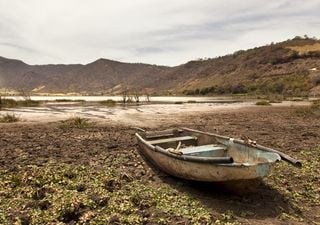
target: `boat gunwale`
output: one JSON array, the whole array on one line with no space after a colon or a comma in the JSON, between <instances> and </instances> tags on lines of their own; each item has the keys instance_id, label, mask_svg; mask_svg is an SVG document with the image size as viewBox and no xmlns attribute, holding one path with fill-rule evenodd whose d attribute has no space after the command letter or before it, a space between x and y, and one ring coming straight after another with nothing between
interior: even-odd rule
<instances>
[{"instance_id":1,"label":"boat gunwale","mask_svg":"<svg viewBox=\"0 0 320 225\"><path fill-rule=\"evenodd\" d=\"M205 157L191 156L174 154L167 151L161 147L159 146L155 146L151 144L142 137L141 137L139 133L135 134L139 141L143 143L145 145L151 150L165 155L169 157L184 161L194 162L209 163L215 163L215 164L220 166L235 167L248 167L266 165L272 164L280 160L278 160L270 162L262 162L248 163L244 163L234 162L232 158L233 157L230 157L232 162L219 162L220 159L226 157ZM228 137L220 136L227 140L231 139ZM213 158L220 158L219 160L215 159Z\"/></svg>"}]
</instances>

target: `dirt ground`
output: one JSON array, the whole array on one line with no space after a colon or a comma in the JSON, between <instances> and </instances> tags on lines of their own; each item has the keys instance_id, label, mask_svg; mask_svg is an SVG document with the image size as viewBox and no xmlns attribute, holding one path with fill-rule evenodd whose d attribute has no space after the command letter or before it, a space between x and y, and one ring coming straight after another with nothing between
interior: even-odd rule
<instances>
[{"instance_id":1,"label":"dirt ground","mask_svg":"<svg viewBox=\"0 0 320 225\"><path fill-rule=\"evenodd\" d=\"M320 115L311 114L303 107L267 107L242 108L236 111L211 112L185 115L175 122L158 126L157 129L180 126L188 127L235 137L247 136L261 144L280 150L300 159L304 165L302 169L295 168L284 162L278 163L272 174L259 185L256 194L240 195L226 190L217 184L193 182L177 179L163 173L146 161L139 153L134 137L135 130L129 126L110 124L93 124L88 127L81 129L70 126L61 126L61 122L45 123L30 123L0 124L0 224L173 224L320 224ZM146 123L144 128L149 129Z\"/></svg>"}]
</instances>

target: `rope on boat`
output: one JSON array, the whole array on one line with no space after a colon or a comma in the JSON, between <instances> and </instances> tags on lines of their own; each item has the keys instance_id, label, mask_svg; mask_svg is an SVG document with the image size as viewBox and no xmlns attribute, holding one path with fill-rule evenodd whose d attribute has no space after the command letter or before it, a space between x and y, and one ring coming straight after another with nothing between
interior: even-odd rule
<instances>
[{"instance_id":1,"label":"rope on boat","mask_svg":"<svg viewBox=\"0 0 320 225\"><path fill-rule=\"evenodd\" d=\"M166 149L167 151L174 154L181 155L184 153L180 151L181 143L181 142L180 140L176 148L174 149L175 148L170 148Z\"/></svg>"}]
</instances>

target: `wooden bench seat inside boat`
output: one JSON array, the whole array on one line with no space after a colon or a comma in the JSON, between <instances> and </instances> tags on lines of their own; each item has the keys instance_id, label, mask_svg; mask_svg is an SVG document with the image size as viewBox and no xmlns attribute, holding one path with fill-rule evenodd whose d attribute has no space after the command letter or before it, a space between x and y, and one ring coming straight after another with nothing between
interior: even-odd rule
<instances>
[{"instance_id":1,"label":"wooden bench seat inside boat","mask_svg":"<svg viewBox=\"0 0 320 225\"><path fill-rule=\"evenodd\" d=\"M223 146L211 144L210 145L192 146L180 149L180 150L183 154L196 156L209 157L220 157L225 155L226 146Z\"/></svg>"},{"instance_id":2,"label":"wooden bench seat inside boat","mask_svg":"<svg viewBox=\"0 0 320 225\"><path fill-rule=\"evenodd\" d=\"M182 137L177 137L169 138L159 139L147 141L152 145L158 145L164 148L168 148L171 147L175 148L180 141L182 143L180 144L189 145L196 145L197 143L197 137L191 136L180 136Z\"/></svg>"},{"instance_id":3,"label":"wooden bench seat inside boat","mask_svg":"<svg viewBox=\"0 0 320 225\"><path fill-rule=\"evenodd\" d=\"M148 139L167 138L169 138L177 136L178 134L182 132L182 130L178 129L167 129L169 130L157 131L153 131L147 132L145 133L145 137Z\"/></svg>"},{"instance_id":4,"label":"wooden bench seat inside boat","mask_svg":"<svg viewBox=\"0 0 320 225\"><path fill-rule=\"evenodd\" d=\"M148 139L152 139L163 138L167 138L174 137L174 134L172 133L166 133L162 134L147 134L146 137Z\"/></svg>"}]
</instances>

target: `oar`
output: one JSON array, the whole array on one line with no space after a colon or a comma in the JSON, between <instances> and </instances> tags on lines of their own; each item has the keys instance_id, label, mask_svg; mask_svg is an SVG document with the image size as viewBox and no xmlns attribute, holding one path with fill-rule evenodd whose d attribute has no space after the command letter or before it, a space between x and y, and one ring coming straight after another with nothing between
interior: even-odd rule
<instances>
[{"instance_id":1,"label":"oar","mask_svg":"<svg viewBox=\"0 0 320 225\"><path fill-rule=\"evenodd\" d=\"M259 149L275 153L279 155L280 155L281 159L289 163L298 168L302 168L302 163L299 161L282 152L266 147L256 144L258 145L256 145Z\"/></svg>"}]
</instances>

